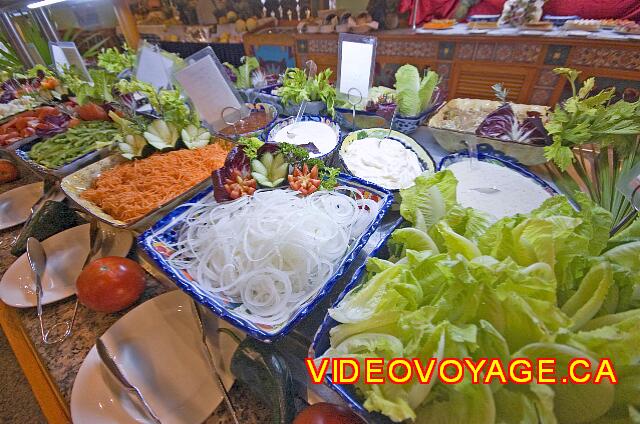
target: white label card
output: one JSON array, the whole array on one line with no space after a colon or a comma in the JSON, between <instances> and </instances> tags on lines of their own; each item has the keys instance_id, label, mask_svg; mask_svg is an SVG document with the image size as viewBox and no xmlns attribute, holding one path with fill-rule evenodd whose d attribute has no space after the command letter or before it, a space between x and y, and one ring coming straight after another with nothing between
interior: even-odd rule
<instances>
[{"instance_id":1,"label":"white label card","mask_svg":"<svg viewBox=\"0 0 640 424\"><path fill-rule=\"evenodd\" d=\"M223 110L228 107L232 107L240 110L242 106L215 63L211 56L205 56L175 73L175 78L193 103L201 118L216 130L219 131L228 125L222 117Z\"/></svg>"},{"instance_id":2,"label":"white label card","mask_svg":"<svg viewBox=\"0 0 640 424\"><path fill-rule=\"evenodd\" d=\"M135 73L137 79L152 85L157 89L167 89L172 87L171 78L174 62L169 58L164 56L161 51L157 51L148 46L143 46L140 50Z\"/></svg>"},{"instance_id":3,"label":"white label card","mask_svg":"<svg viewBox=\"0 0 640 424\"><path fill-rule=\"evenodd\" d=\"M74 42L58 42L56 43L50 43L50 50L55 67L58 73L62 73L65 67L75 68L79 73L82 78L92 84L94 84L91 77L87 70L85 63Z\"/></svg>"},{"instance_id":4,"label":"white label card","mask_svg":"<svg viewBox=\"0 0 640 424\"><path fill-rule=\"evenodd\" d=\"M341 46L340 71L340 78L338 92L348 95L350 90L355 88L363 97L363 101L366 101L370 86L370 80L375 46L372 44L347 41L343 41Z\"/></svg>"}]
</instances>

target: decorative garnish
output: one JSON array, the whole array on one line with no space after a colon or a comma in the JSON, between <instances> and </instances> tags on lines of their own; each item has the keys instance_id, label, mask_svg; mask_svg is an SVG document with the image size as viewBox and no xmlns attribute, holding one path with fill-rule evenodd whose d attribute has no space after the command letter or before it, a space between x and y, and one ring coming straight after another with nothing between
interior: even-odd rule
<instances>
[{"instance_id":1,"label":"decorative garnish","mask_svg":"<svg viewBox=\"0 0 640 424\"><path fill-rule=\"evenodd\" d=\"M249 160L257 159L257 154L258 150L262 147L264 143L260 139L256 137L240 137L237 142L242 147L245 154Z\"/></svg>"},{"instance_id":2,"label":"decorative garnish","mask_svg":"<svg viewBox=\"0 0 640 424\"><path fill-rule=\"evenodd\" d=\"M295 167L292 173L288 177L290 188L306 196L318 190L322 182L319 177L318 167L315 164L310 170L306 162L301 169L299 167Z\"/></svg>"},{"instance_id":3,"label":"decorative garnish","mask_svg":"<svg viewBox=\"0 0 640 424\"><path fill-rule=\"evenodd\" d=\"M509 90L505 88L502 83L497 83L491 87L496 97L499 100L504 103L507 103L508 91Z\"/></svg>"},{"instance_id":4,"label":"decorative garnish","mask_svg":"<svg viewBox=\"0 0 640 424\"><path fill-rule=\"evenodd\" d=\"M236 168L231 170L229 177L225 179L224 187L232 201L244 195L252 195L257 188L256 181L251 175L245 173L241 170Z\"/></svg>"},{"instance_id":5,"label":"decorative garnish","mask_svg":"<svg viewBox=\"0 0 640 424\"><path fill-rule=\"evenodd\" d=\"M259 159L253 159L251 162L252 175L261 186L266 187L276 187L283 183L288 174L289 164L286 162L282 153L273 154L268 151L261 155Z\"/></svg>"}]
</instances>

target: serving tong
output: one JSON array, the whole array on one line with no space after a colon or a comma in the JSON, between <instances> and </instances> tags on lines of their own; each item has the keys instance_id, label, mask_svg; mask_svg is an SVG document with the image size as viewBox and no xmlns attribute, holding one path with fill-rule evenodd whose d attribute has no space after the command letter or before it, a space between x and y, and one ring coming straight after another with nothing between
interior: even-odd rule
<instances>
[{"instance_id":1,"label":"serving tong","mask_svg":"<svg viewBox=\"0 0 640 424\"><path fill-rule=\"evenodd\" d=\"M231 401L227 390L219 373L207 341L204 319L202 312L197 302L192 299L192 304L195 316L201 335L201 339L208 362L210 366L219 389L223 395L226 407L232 416L235 424L239 424L235 409Z\"/></svg>"},{"instance_id":2,"label":"serving tong","mask_svg":"<svg viewBox=\"0 0 640 424\"><path fill-rule=\"evenodd\" d=\"M71 335L78 311L79 301L77 297L75 302L71 319L66 321L58 322L45 331L45 327L43 318L42 299L44 293L42 285L42 277L44 274L46 266L46 253L40 242L35 237L29 237L27 241L27 257L34 276L36 291L36 298L37 314L39 321L41 333L41 337L44 344L50 345L60 343L66 339ZM99 251L106 246L111 244L113 237L104 238L102 233L96 220L90 220L90 250L84 263L82 269L83 269L96 257ZM61 334L54 338L55 334Z\"/></svg>"}]
</instances>

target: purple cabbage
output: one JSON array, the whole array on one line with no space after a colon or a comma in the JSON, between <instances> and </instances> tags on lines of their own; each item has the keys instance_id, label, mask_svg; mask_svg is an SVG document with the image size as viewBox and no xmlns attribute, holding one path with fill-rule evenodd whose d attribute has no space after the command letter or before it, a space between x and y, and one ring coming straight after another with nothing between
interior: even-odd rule
<instances>
[{"instance_id":1,"label":"purple cabbage","mask_svg":"<svg viewBox=\"0 0 640 424\"><path fill-rule=\"evenodd\" d=\"M224 166L212 172L212 181L214 197L217 202L223 202L231 200L231 199L224 186L226 179L230 176L233 169L238 169L244 174L250 173L250 162L241 146L235 146L229 153L225 161Z\"/></svg>"},{"instance_id":2,"label":"purple cabbage","mask_svg":"<svg viewBox=\"0 0 640 424\"><path fill-rule=\"evenodd\" d=\"M43 118L42 122L50 125L45 129L40 128L36 128L36 134L40 137L49 137L63 132L67 129L70 118L67 114L61 114L57 115L48 115Z\"/></svg>"},{"instance_id":3,"label":"purple cabbage","mask_svg":"<svg viewBox=\"0 0 640 424\"><path fill-rule=\"evenodd\" d=\"M4 104L8 103L17 98L16 93L16 92L12 90L7 90L9 91L4 91L0 96L0 104Z\"/></svg>"},{"instance_id":4,"label":"purple cabbage","mask_svg":"<svg viewBox=\"0 0 640 424\"><path fill-rule=\"evenodd\" d=\"M237 81L237 75L233 72L234 71L227 66L224 66L225 71L227 76L228 76L231 81L231 82L235 84Z\"/></svg>"},{"instance_id":5,"label":"purple cabbage","mask_svg":"<svg viewBox=\"0 0 640 424\"><path fill-rule=\"evenodd\" d=\"M507 140L511 140L510 136L513 128L514 123L518 125L516 117L512 107L509 103L505 103L499 107L499 108L487 115L483 122L479 126L476 130L476 135Z\"/></svg>"},{"instance_id":6,"label":"purple cabbage","mask_svg":"<svg viewBox=\"0 0 640 424\"><path fill-rule=\"evenodd\" d=\"M476 135L486 137L508 141L528 142L534 144L547 144L549 139L543 124L540 114L536 112L528 112L528 116L521 124L519 121L512 107L509 103L505 103L497 109L489 114L479 126L476 130Z\"/></svg>"}]
</instances>

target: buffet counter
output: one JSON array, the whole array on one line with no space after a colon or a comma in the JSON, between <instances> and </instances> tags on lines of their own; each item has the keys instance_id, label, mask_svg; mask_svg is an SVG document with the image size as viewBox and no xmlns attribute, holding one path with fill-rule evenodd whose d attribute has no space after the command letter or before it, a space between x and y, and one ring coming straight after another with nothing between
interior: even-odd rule
<instances>
[{"instance_id":1,"label":"buffet counter","mask_svg":"<svg viewBox=\"0 0 640 424\"><path fill-rule=\"evenodd\" d=\"M402 65L408 63L421 67L430 67L436 70L445 81L449 98L495 98L490 86L501 81L509 91L509 99L518 103L553 105L566 95L564 81L551 72L555 67L571 67L583 71L583 76L596 76L602 86L616 86L620 95L628 88L638 88L637 82L640 78L640 40L630 36L620 36L609 31L578 37L560 31L531 35L500 32L481 34L473 34L454 29L427 33L414 33L409 29L372 32L378 39L374 85L393 86L395 71ZM244 36L245 54L258 56L261 61L276 62L278 58L269 56L271 52L267 47L276 46L287 51L299 68L309 59L315 60L319 68L331 67L335 72L337 65L338 34L299 34L290 32L248 34Z\"/></svg>"}]
</instances>

